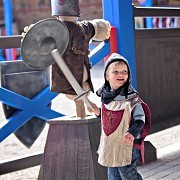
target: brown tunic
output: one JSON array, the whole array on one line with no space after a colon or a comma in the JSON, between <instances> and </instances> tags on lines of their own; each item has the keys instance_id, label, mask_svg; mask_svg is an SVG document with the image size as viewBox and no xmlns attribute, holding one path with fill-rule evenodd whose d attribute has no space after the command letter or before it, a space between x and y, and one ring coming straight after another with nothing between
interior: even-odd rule
<instances>
[{"instance_id":1,"label":"brown tunic","mask_svg":"<svg viewBox=\"0 0 180 180\"><path fill-rule=\"evenodd\" d=\"M64 22L68 29L70 38L68 46L64 54L63 53L63 58L67 64L72 73L82 88L84 65L86 66L88 73L88 77L87 82L89 83L91 91L93 91L94 93L92 82L91 83L90 70L91 66L89 62L89 56L88 58L89 50L89 43L90 39L94 36L95 32L94 26L90 23L86 21L83 21L77 24L76 24L72 22ZM57 64L56 63L52 65L52 74L51 87L51 91L59 93L62 93L76 95L76 94L74 90L62 72Z\"/></svg>"}]
</instances>

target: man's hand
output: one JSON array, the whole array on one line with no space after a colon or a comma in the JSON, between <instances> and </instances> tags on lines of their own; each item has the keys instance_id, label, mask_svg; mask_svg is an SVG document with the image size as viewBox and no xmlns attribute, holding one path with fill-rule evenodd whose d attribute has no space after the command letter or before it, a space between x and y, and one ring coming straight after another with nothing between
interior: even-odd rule
<instances>
[{"instance_id":1,"label":"man's hand","mask_svg":"<svg viewBox=\"0 0 180 180\"><path fill-rule=\"evenodd\" d=\"M29 30L35 25L33 24L32 24L29 26L24 27L24 33L23 31L21 35L24 37Z\"/></svg>"},{"instance_id":2,"label":"man's hand","mask_svg":"<svg viewBox=\"0 0 180 180\"><path fill-rule=\"evenodd\" d=\"M106 40L110 38L111 30L111 26L109 22L103 19L96 19L89 21L94 27L95 31L95 34L92 39L96 41L102 41Z\"/></svg>"}]
</instances>

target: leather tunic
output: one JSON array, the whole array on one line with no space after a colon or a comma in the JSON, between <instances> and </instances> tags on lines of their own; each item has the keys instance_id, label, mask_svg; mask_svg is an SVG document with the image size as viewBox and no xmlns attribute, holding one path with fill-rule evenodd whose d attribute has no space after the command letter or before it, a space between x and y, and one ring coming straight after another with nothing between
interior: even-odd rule
<instances>
[{"instance_id":1,"label":"leather tunic","mask_svg":"<svg viewBox=\"0 0 180 180\"><path fill-rule=\"evenodd\" d=\"M114 167L125 166L131 164L133 143L131 144L127 144L123 141L123 137L128 130L131 120L131 114L132 110L137 103L139 103L139 99L137 95L133 97L126 100L118 101L113 101L108 104L102 104L102 129L100 143L98 150L99 158L98 156L98 161L101 165L109 167Z\"/></svg>"},{"instance_id":2,"label":"leather tunic","mask_svg":"<svg viewBox=\"0 0 180 180\"><path fill-rule=\"evenodd\" d=\"M90 23L86 21L83 21L77 24L76 24L72 22L66 22L67 21L64 22L67 27L69 31L69 43L67 48L65 52L62 57L68 66L73 75L80 85L82 87L83 78L84 66L86 67L88 74L88 78L86 82L90 85L90 89L94 92L93 86L91 81L90 72L91 66L89 60L88 53L89 55L89 42L93 36L94 36L95 32L94 26ZM51 71L52 69L51 87L51 91L59 93L63 93L67 94L76 95L75 91L74 90L56 63L53 63Z\"/></svg>"}]
</instances>

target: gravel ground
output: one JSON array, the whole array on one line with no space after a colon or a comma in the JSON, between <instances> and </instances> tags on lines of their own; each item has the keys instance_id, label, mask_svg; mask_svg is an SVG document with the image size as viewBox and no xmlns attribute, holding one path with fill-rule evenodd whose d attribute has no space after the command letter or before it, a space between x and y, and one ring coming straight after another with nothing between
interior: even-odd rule
<instances>
[{"instance_id":1,"label":"gravel ground","mask_svg":"<svg viewBox=\"0 0 180 180\"><path fill-rule=\"evenodd\" d=\"M48 129L48 125L46 125L46 126L41 134L37 140L30 149L28 149L12 134L7 138L0 144L0 161L6 160L12 158L20 157L21 156L35 153L43 151L47 135ZM159 157L169 152L173 149L180 149L179 144L176 143L180 141L179 131L180 129L180 125L179 125L157 133L147 136L146 140L150 141L157 149L157 156ZM0 180L36 180L38 176L40 166L35 166L37 167L30 168L23 170L11 173L5 174L0 176ZM52 103L52 109L71 116L75 114L75 109L74 102L68 99L63 95L60 95L54 99ZM102 67L98 66L92 72L93 85L94 83L95 91L101 85L103 81L102 80L103 72L99 71L99 67L102 70ZM89 99L100 104L100 100L93 94L89 95ZM4 118L4 116L2 111L0 108L0 122L2 122Z\"/></svg>"}]
</instances>

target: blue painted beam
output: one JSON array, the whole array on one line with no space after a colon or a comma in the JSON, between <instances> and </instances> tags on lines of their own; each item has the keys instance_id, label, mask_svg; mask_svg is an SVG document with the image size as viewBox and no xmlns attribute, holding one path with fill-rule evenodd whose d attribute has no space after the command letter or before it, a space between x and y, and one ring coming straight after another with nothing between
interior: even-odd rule
<instances>
[{"instance_id":1,"label":"blue painted beam","mask_svg":"<svg viewBox=\"0 0 180 180\"><path fill-rule=\"evenodd\" d=\"M116 27L117 31L118 52L119 53L125 57L128 61L130 65L132 73L133 80L132 84L136 89L136 76L135 57L135 51L134 44L135 46L134 37L134 20L133 13L132 0L103 0L102 5L103 3L103 10L104 8L103 15L104 19L108 20L111 24L111 25Z\"/></svg>"},{"instance_id":2,"label":"blue painted beam","mask_svg":"<svg viewBox=\"0 0 180 180\"><path fill-rule=\"evenodd\" d=\"M153 5L153 4L152 0L146 0L142 3L139 3L139 6L148 7L152 7ZM146 27L147 28L153 28L152 19L153 18L148 17L146 19L145 17Z\"/></svg>"},{"instance_id":3,"label":"blue painted beam","mask_svg":"<svg viewBox=\"0 0 180 180\"><path fill-rule=\"evenodd\" d=\"M30 119L33 117L37 117L47 121L47 120L59 117L64 116L64 115L53 110L48 107L49 103L59 94L51 92L50 93L50 89L49 86L32 99L29 99L13 92L1 87L0 88L0 101L1 101L5 104L13 107L17 109L18 109L13 115L8 118L2 123L0 125L0 142L4 140L8 136L19 128Z\"/></svg>"},{"instance_id":4,"label":"blue painted beam","mask_svg":"<svg viewBox=\"0 0 180 180\"><path fill-rule=\"evenodd\" d=\"M51 92L49 87L46 88L35 97L33 99L29 99L13 92L1 87L0 88L0 101L1 101L5 104L10 106L16 108L17 110L13 115L6 119L6 121L2 124L0 124L0 142L4 140L8 136L19 128L30 119L33 117L37 117L42 119L43 120L47 120L59 117L64 116L64 115L55 111L54 111L48 107L48 105L52 100L54 98L59 94ZM92 67L110 53L110 43L108 42L102 42L90 52L90 59L92 63Z\"/></svg>"},{"instance_id":5,"label":"blue painted beam","mask_svg":"<svg viewBox=\"0 0 180 180\"><path fill-rule=\"evenodd\" d=\"M0 49L0 61L4 61L5 59L3 56L3 51L4 50Z\"/></svg>"},{"instance_id":6,"label":"blue painted beam","mask_svg":"<svg viewBox=\"0 0 180 180\"><path fill-rule=\"evenodd\" d=\"M43 120L47 120L59 117L64 116L64 115L55 111L54 111L48 107L48 104L59 94L52 92L50 92L50 88L49 86L32 99L29 99L13 92L4 88L0 87L0 101L1 101L5 104L10 106L16 108L17 110L13 115L6 119L6 120L0 127L0 142L2 141L12 133L22 126L26 122L33 117L37 117L42 119ZM97 47L93 49L90 55L91 61L93 66L103 58L107 55L108 55L110 51L110 47L109 42L101 42Z\"/></svg>"},{"instance_id":7,"label":"blue painted beam","mask_svg":"<svg viewBox=\"0 0 180 180\"><path fill-rule=\"evenodd\" d=\"M110 53L110 43L108 42L102 42L90 52L90 60L92 64L92 66L93 66L99 62L100 61L106 56Z\"/></svg>"},{"instance_id":8,"label":"blue painted beam","mask_svg":"<svg viewBox=\"0 0 180 180\"><path fill-rule=\"evenodd\" d=\"M4 6L4 14L5 28L6 36L11 36L13 34L12 31L13 26L12 25L13 19L12 8L12 4L11 0L3 0ZM12 60L12 49L6 49L6 55L7 55L6 59L8 60Z\"/></svg>"},{"instance_id":9,"label":"blue painted beam","mask_svg":"<svg viewBox=\"0 0 180 180\"><path fill-rule=\"evenodd\" d=\"M148 17L147 19L146 17L146 28L153 28L152 18ZM152 7L153 5L152 0L146 0L145 2L145 6L148 7Z\"/></svg>"}]
</instances>

